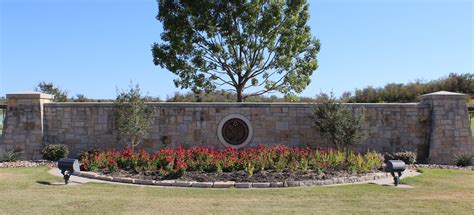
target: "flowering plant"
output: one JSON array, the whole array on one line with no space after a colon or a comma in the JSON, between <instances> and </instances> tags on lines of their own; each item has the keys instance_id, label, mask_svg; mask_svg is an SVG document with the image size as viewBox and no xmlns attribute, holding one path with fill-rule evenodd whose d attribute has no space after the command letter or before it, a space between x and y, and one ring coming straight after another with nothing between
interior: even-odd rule
<instances>
[{"instance_id":1,"label":"flowering plant","mask_svg":"<svg viewBox=\"0 0 474 215\"><path fill-rule=\"evenodd\" d=\"M186 149L179 147L177 149L167 148L163 148L156 152L150 153L143 150L135 150L127 148L121 151L111 149L109 150L95 151L84 153L87 156L81 156L82 166L83 169L92 171L105 169L111 172L120 170L131 171L138 173L150 171L157 171L164 176L177 178L183 175L188 171L222 172L245 171L250 178L255 172L263 170L272 170L278 172L286 171L295 172L306 172L311 170L318 172L327 172L343 170L353 173L365 173L381 167L382 159L376 152L368 151L364 154L356 153L352 151L341 151L329 149L291 148L282 145L271 147L259 145L257 148L249 148L235 149L231 147L227 147L222 150L218 150L211 147L197 147Z\"/></svg>"}]
</instances>

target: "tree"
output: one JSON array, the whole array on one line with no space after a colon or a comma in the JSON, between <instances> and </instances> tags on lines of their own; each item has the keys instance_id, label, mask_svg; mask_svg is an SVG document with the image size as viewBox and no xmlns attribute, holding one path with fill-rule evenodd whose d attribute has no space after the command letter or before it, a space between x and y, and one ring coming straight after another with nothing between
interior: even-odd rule
<instances>
[{"instance_id":1,"label":"tree","mask_svg":"<svg viewBox=\"0 0 474 215\"><path fill-rule=\"evenodd\" d=\"M54 100L52 101L59 102L67 102L68 100L68 93L67 91L63 91L57 87L56 88L52 82L45 82L43 81L42 83L41 81L35 89L35 91L39 91L40 92L49 94L54 95Z\"/></svg>"},{"instance_id":2,"label":"tree","mask_svg":"<svg viewBox=\"0 0 474 215\"><path fill-rule=\"evenodd\" d=\"M367 137L367 132L365 131L366 123L364 111L356 111L350 107L338 102L332 93L325 101L324 101L315 106L312 111L311 119L313 120L314 126L323 136L329 139L337 150L344 148L346 152L349 147L358 143Z\"/></svg>"},{"instance_id":3,"label":"tree","mask_svg":"<svg viewBox=\"0 0 474 215\"><path fill-rule=\"evenodd\" d=\"M447 76L427 82L419 80L405 84L389 83L382 87L378 87L376 88L369 86L362 89L356 89L353 97L349 94L343 96L346 102L361 103L393 102L415 102L419 101L419 96L421 95L438 91L447 91L467 94L472 97L474 94L474 74L470 73L460 74L452 73Z\"/></svg>"},{"instance_id":4,"label":"tree","mask_svg":"<svg viewBox=\"0 0 474 215\"><path fill-rule=\"evenodd\" d=\"M117 133L117 139L120 141L124 141L133 149L142 141L143 137L147 134L153 120L154 110L152 106L146 104L146 98L141 95L139 84L134 87L132 85L128 91L119 92L115 101L115 112L114 116L115 122L115 126Z\"/></svg>"},{"instance_id":5,"label":"tree","mask_svg":"<svg viewBox=\"0 0 474 215\"><path fill-rule=\"evenodd\" d=\"M85 95L81 94L76 94L76 98L72 98L73 102L93 102L97 100L87 98Z\"/></svg>"},{"instance_id":6,"label":"tree","mask_svg":"<svg viewBox=\"0 0 474 215\"><path fill-rule=\"evenodd\" d=\"M190 88L195 92L205 91L210 92L219 87L236 93L238 103L249 97L261 95L270 92L279 92L289 96L303 91L310 82L310 76L318 68L317 55L320 49L320 41L310 35L308 4L305 0L278 0L238 1L222 0L218 1L172 0L158 0L159 12L156 18L162 22L164 31L161 35L162 44L154 43L152 49L154 64L165 68L179 77L173 81L177 87ZM254 88L251 93L244 94L245 89Z\"/></svg>"}]
</instances>

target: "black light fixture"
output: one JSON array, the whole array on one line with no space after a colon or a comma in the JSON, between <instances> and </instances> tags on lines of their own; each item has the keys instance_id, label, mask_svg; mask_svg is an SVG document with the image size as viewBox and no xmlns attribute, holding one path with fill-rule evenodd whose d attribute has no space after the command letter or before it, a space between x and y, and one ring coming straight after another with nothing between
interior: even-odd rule
<instances>
[{"instance_id":1,"label":"black light fixture","mask_svg":"<svg viewBox=\"0 0 474 215\"><path fill-rule=\"evenodd\" d=\"M402 173L406 168L405 162L401 160L389 160L387 163L385 170L386 172L390 172L394 179L394 185L397 186L400 182L400 178L402 174ZM395 175L395 173L398 173L398 175Z\"/></svg>"},{"instance_id":2,"label":"black light fixture","mask_svg":"<svg viewBox=\"0 0 474 215\"><path fill-rule=\"evenodd\" d=\"M61 173L63 176L66 185L67 184L71 175L75 172L80 172L80 168L79 163L77 159L60 159L58 162L58 167L61 171Z\"/></svg>"}]
</instances>

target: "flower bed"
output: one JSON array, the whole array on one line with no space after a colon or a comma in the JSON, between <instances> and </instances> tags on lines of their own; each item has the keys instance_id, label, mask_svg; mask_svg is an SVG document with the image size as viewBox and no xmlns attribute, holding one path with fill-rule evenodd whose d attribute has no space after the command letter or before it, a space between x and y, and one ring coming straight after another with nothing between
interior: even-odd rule
<instances>
[{"instance_id":1,"label":"flower bed","mask_svg":"<svg viewBox=\"0 0 474 215\"><path fill-rule=\"evenodd\" d=\"M265 147L260 145L256 148L235 149L228 147L223 150L216 150L212 148L205 148L199 147L188 149L181 148L175 149L165 148L150 154L145 151L127 149L120 151L114 150L85 152L81 155L82 169L88 171L94 171L115 176L124 176L145 179L159 180L168 179L182 179L200 181L251 181L255 182L264 181L279 181L317 179L323 179L361 174L372 172L380 168L383 160L379 154L369 151L364 154L357 154L352 151L346 153L329 149L309 149L289 148L285 146Z\"/></svg>"}]
</instances>

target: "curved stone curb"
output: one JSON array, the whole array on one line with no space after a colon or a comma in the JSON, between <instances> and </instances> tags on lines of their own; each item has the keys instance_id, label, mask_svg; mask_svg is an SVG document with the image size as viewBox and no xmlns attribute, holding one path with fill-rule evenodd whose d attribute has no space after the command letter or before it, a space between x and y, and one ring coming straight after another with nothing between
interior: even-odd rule
<instances>
[{"instance_id":1,"label":"curved stone curb","mask_svg":"<svg viewBox=\"0 0 474 215\"><path fill-rule=\"evenodd\" d=\"M103 175L92 172L80 172L73 174L76 176L92 179L104 180L106 181L142 185L166 186L181 187L206 188L275 188L292 187L315 186L328 185L357 183L391 177L390 173L381 172L371 173L361 176L356 176L338 177L330 179L322 180L287 181L283 182L240 182L228 181L206 182L187 181L177 180L164 180L160 181L152 180L137 179L122 177L115 177Z\"/></svg>"}]
</instances>

